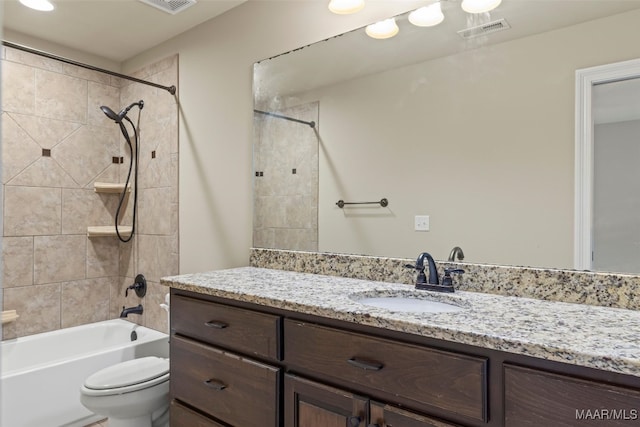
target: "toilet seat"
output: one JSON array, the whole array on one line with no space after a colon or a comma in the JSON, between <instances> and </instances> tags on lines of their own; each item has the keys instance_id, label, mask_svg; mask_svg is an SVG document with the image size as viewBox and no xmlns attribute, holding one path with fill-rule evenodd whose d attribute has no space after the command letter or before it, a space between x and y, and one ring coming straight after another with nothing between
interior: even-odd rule
<instances>
[{"instance_id":1,"label":"toilet seat","mask_svg":"<svg viewBox=\"0 0 640 427\"><path fill-rule=\"evenodd\" d=\"M104 396L128 393L148 388L169 380L169 359L152 356L126 361L103 369L93 374L86 379L82 389L82 393L89 396Z\"/></svg>"}]
</instances>

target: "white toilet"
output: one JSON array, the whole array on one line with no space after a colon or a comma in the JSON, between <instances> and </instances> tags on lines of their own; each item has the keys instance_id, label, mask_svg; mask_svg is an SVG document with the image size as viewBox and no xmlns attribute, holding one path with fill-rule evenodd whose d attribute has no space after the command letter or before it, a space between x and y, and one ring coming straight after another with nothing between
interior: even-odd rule
<instances>
[{"instance_id":1,"label":"white toilet","mask_svg":"<svg viewBox=\"0 0 640 427\"><path fill-rule=\"evenodd\" d=\"M127 361L105 368L89 376L81 388L81 402L88 409L96 414L108 417L110 427L169 427L169 359L152 356Z\"/></svg>"}]
</instances>

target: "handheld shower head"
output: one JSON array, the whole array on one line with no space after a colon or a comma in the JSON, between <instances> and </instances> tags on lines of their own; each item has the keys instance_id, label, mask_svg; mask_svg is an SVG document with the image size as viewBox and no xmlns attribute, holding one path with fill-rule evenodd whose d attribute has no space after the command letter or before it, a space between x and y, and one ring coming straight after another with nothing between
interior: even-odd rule
<instances>
[{"instance_id":1,"label":"handheld shower head","mask_svg":"<svg viewBox=\"0 0 640 427\"><path fill-rule=\"evenodd\" d=\"M108 117L112 120L117 123L121 123L131 108L137 106L141 109L143 108L144 104L143 100L130 104L127 108L122 109L117 115L113 110L106 106L101 106L100 108L105 114Z\"/></svg>"}]
</instances>

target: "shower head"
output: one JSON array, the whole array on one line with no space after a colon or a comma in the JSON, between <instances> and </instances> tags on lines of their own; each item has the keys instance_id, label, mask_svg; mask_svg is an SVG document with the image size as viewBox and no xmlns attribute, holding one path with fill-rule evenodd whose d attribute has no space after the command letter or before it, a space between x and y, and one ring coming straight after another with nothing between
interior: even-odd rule
<instances>
[{"instance_id":1,"label":"shower head","mask_svg":"<svg viewBox=\"0 0 640 427\"><path fill-rule=\"evenodd\" d=\"M143 99L138 102L133 103L116 114L112 109L106 106L101 106L100 109L104 112L106 116L113 120L117 123L121 123L124 118L127 114L129 110L135 106L138 106L141 110L144 105Z\"/></svg>"}]
</instances>

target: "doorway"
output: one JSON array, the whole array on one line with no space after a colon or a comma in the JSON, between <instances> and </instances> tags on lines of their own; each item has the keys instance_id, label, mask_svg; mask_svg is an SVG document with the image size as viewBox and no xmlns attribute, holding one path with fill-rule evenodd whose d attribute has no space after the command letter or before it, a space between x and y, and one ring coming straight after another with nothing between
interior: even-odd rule
<instances>
[{"instance_id":1,"label":"doorway","mask_svg":"<svg viewBox=\"0 0 640 427\"><path fill-rule=\"evenodd\" d=\"M633 60L576 71L576 191L575 264L576 269L629 273L640 273L640 60Z\"/></svg>"}]
</instances>

